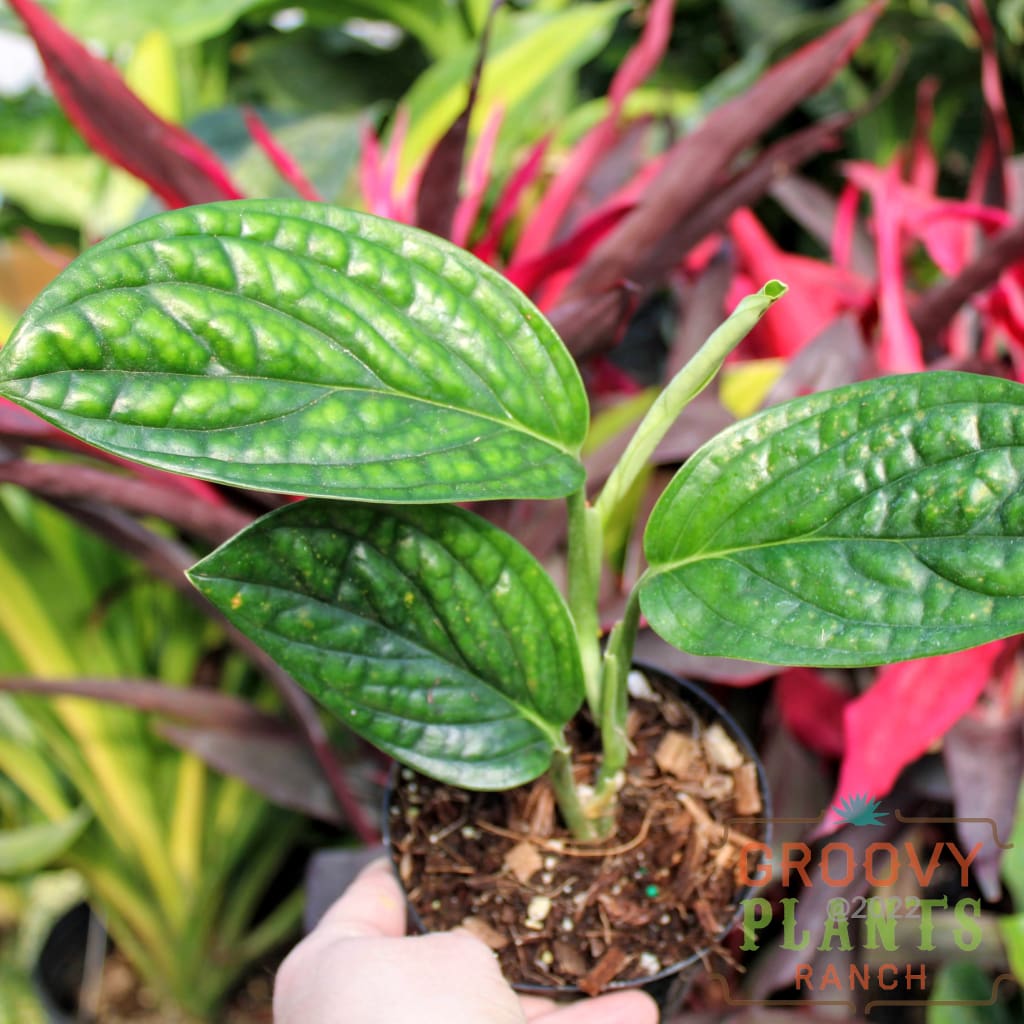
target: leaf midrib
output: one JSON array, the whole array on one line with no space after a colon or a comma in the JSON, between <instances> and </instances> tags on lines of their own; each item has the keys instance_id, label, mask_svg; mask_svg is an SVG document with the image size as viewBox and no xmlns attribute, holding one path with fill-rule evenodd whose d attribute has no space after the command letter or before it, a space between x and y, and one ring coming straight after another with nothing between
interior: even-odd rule
<instances>
[{"instance_id":1,"label":"leaf midrib","mask_svg":"<svg viewBox=\"0 0 1024 1024\"><path fill-rule=\"evenodd\" d=\"M844 544L851 543L876 543L908 546L912 544L932 541L970 539L980 539L1010 542L1017 540L1024 541L1024 537L979 533L945 535L894 537L862 536L822 536L815 533L773 541L738 546L711 551L705 549L684 558L652 564L644 575L649 580L668 572L674 571L703 561L731 559L735 556L777 547L824 543Z\"/></svg>"},{"instance_id":2,"label":"leaf midrib","mask_svg":"<svg viewBox=\"0 0 1024 1024\"><path fill-rule=\"evenodd\" d=\"M198 380L282 383L325 392L276 417L251 420L244 423L221 427L184 427L144 425L143 429L150 431L173 431L209 435L237 430L244 427L279 422L315 406L333 394L348 392L369 396L382 396L462 415L503 429L517 432L566 455L578 463L578 451L537 432L514 420L503 420L475 410L462 408L394 389L383 390L345 385L329 385L262 376L219 375L215 376L160 371L132 370L91 370L69 369L8 379L8 381L25 380L42 380L48 377L67 375L135 376L152 380L160 378L193 378ZM11 394L4 381L0 379L0 394L21 405L28 405L51 411L51 415L62 415L83 420L126 426L141 426L129 420L119 421L102 414L94 416L57 410L40 402L28 401L20 396ZM466 441L455 447L462 447L472 442Z\"/></svg>"},{"instance_id":3,"label":"leaf midrib","mask_svg":"<svg viewBox=\"0 0 1024 1024\"><path fill-rule=\"evenodd\" d=\"M834 622L861 626L875 630L886 630L899 633L922 630L920 624L873 620L857 618L830 610L789 590L777 581L747 566L740 566L743 570L749 572L768 585L806 605L811 605ZM675 581L683 586L692 598L729 627L738 630L745 636L751 631L747 624L729 616L709 603L705 595L695 590L684 580ZM975 623L964 625L944 623L934 627L937 631L958 633L969 632L974 629L983 628L984 624ZM820 647L788 641L776 641L788 650L806 651L810 654L820 651ZM835 636L829 639L829 645L851 654L858 653L859 647L840 644ZM772 664L790 664L786 661L774 662L762 654L757 654L757 660Z\"/></svg>"}]
</instances>

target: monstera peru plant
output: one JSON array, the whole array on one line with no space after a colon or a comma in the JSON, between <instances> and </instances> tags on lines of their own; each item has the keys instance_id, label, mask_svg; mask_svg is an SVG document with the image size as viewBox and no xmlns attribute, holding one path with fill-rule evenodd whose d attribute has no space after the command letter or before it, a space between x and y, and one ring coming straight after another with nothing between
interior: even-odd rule
<instances>
[{"instance_id":1,"label":"monstera peru plant","mask_svg":"<svg viewBox=\"0 0 1024 1024\"><path fill-rule=\"evenodd\" d=\"M577 841L598 841L612 830L627 757L627 682L634 636L642 615L665 640L689 652L790 665L871 666L971 647L1024 630L1024 386L991 377L937 371L868 381L771 408L721 433L687 461L654 507L643 534L647 567L627 599L623 616L602 645L597 612L603 537L669 426L786 287L774 281L743 301L657 399L600 492L589 501L580 453L589 426L587 397L571 356L539 311L500 275L458 248L420 230L309 201L253 201L192 206L143 221L86 251L37 298L0 354L0 394L105 452L205 480L308 497L270 513L198 563L189 576L205 595L351 728L406 765L441 781L474 790L506 790L547 774L563 818ZM566 595L518 542L460 503L513 499L566 499L569 522ZM600 752L592 771L576 764L565 730L584 703L598 729Z\"/></svg>"}]
</instances>

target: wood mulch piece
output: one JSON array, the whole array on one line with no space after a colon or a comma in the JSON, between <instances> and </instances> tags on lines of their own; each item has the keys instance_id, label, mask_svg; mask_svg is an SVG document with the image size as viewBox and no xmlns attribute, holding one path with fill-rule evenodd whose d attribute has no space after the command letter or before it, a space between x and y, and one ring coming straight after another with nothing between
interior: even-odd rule
<instances>
[{"instance_id":1,"label":"wood mulch piece","mask_svg":"<svg viewBox=\"0 0 1024 1024\"><path fill-rule=\"evenodd\" d=\"M600 845L579 844L560 824L550 787L544 779L505 793L477 793L454 789L402 768L389 810L392 855L414 911L427 932L466 926L494 949L507 979L518 984L574 987L594 995L616 982L647 978L698 953L710 951L733 918L739 893L738 868L743 844L761 837L760 825L741 832L727 823L737 816L756 816L761 809L755 766L721 727L706 728L693 711L661 687L653 700L633 700L628 722L632 747L616 833ZM583 715L571 726L573 749L588 751L578 757L578 780L589 781L597 761L593 731Z\"/></svg>"}]
</instances>

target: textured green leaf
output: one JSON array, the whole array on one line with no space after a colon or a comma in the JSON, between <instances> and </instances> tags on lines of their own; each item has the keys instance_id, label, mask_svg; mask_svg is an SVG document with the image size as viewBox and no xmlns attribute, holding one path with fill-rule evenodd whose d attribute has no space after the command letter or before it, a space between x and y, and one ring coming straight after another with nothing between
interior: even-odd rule
<instances>
[{"instance_id":1,"label":"textured green leaf","mask_svg":"<svg viewBox=\"0 0 1024 1024\"><path fill-rule=\"evenodd\" d=\"M197 206L164 214L122 231L82 255L33 304L0 355L0 392L70 433L107 450L154 466L226 483L309 495L410 502L563 496L579 487L583 472L577 454L587 427L587 402L577 370L559 338L527 298L474 257L429 234L363 214L303 201L258 200Z\"/></svg>"},{"instance_id":2,"label":"textured green leaf","mask_svg":"<svg viewBox=\"0 0 1024 1024\"><path fill-rule=\"evenodd\" d=\"M535 559L509 536L468 511L444 506L379 506L309 500L269 514L202 561L189 573L195 585L318 699L356 731L396 758L437 778L471 788L498 789L526 782L546 770L559 731L582 703L582 673L572 625L561 597Z\"/></svg>"},{"instance_id":3,"label":"textured green leaf","mask_svg":"<svg viewBox=\"0 0 1024 1024\"><path fill-rule=\"evenodd\" d=\"M957 373L928 373L871 381L789 402L728 429L694 455L672 482L652 513L644 540L650 568L641 590L641 606L654 629L670 642L690 652L782 664L873 665L958 650L1024 631L1024 387L1000 379Z\"/></svg>"},{"instance_id":4,"label":"textured green leaf","mask_svg":"<svg viewBox=\"0 0 1024 1024\"><path fill-rule=\"evenodd\" d=\"M14 875L35 872L47 866L72 846L93 818L90 808L84 804L64 818L55 821L29 825L6 830L0 836L0 875Z\"/></svg>"}]
</instances>

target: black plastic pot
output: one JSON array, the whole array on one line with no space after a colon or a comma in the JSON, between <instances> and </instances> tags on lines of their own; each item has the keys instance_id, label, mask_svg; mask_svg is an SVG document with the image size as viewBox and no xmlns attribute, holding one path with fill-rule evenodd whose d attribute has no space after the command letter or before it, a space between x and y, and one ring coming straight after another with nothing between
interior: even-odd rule
<instances>
[{"instance_id":1,"label":"black plastic pot","mask_svg":"<svg viewBox=\"0 0 1024 1024\"><path fill-rule=\"evenodd\" d=\"M636 668L643 673L654 686L682 697L706 726L718 721L742 751L757 767L762 805L761 841L767 845L771 842L771 801L764 767L750 740L729 713L697 685L689 681L676 678L653 666L637 664ZM683 1004L694 982L704 968L705 959L714 949L709 944L682 961L673 964L646 978L611 982L607 991L642 989L654 998L659 1006L663 1020L676 1013ZM577 986L548 986L526 983L515 983L513 987L520 992L557 1000L572 1000L585 995ZM383 821L385 848L390 852L391 846L389 810L393 788L399 783L400 766L394 765L385 795ZM749 886L736 895L736 910L715 939L720 941L736 926L742 915L742 902L752 891ZM408 905L409 931L422 933L427 930L413 907Z\"/></svg>"},{"instance_id":2,"label":"black plastic pot","mask_svg":"<svg viewBox=\"0 0 1024 1024\"><path fill-rule=\"evenodd\" d=\"M54 923L40 952L34 973L34 980L37 993L51 1024L73 1024L95 1019L90 1010L91 994L98 991L99 978L108 948L108 938L99 920L84 902L70 909Z\"/></svg>"}]
</instances>

